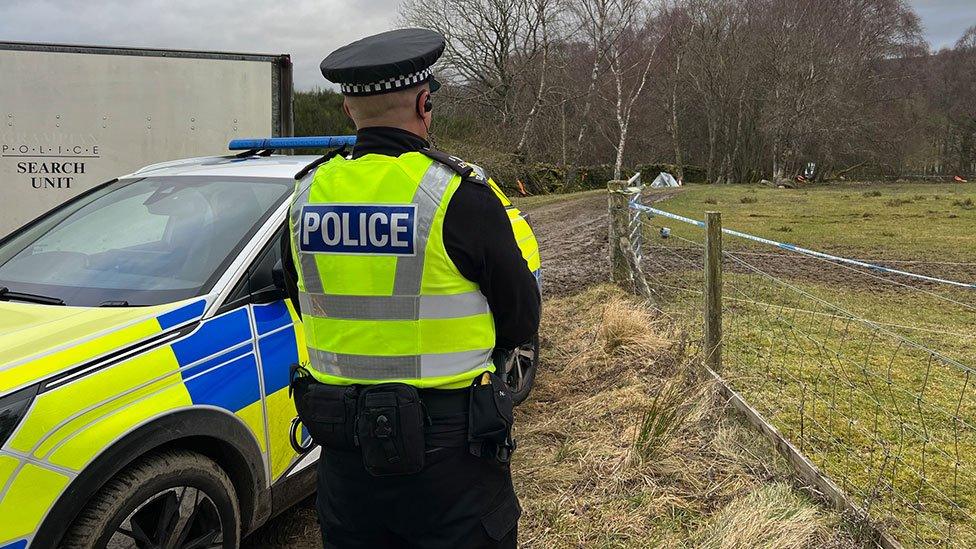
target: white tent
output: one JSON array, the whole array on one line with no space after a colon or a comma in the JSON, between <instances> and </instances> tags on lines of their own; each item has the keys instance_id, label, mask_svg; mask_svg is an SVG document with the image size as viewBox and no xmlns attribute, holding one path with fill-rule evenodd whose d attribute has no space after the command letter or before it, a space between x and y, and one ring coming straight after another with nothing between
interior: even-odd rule
<instances>
[{"instance_id":1,"label":"white tent","mask_svg":"<svg viewBox=\"0 0 976 549\"><path fill-rule=\"evenodd\" d=\"M679 182L670 174L666 172L661 172L654 180L651 185L652 188L677 187L681 186L680 182Z\"/></svg>"}]
</instances>

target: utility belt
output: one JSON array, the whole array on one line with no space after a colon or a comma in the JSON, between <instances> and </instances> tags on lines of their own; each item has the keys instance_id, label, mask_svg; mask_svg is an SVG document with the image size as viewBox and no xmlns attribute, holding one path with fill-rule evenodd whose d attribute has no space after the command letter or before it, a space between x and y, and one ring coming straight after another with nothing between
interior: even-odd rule
<instances>
[{"instance_id":1,"label":"utility belt","mask_svg":"<svg viewBox=\"0 0 976 549\"><path fill-rule=\"evenodd\" d=\"M376 476L385 476L416 473L423 469L426 449L434 447L467 447L472 454L508 462L515 445L512 435L513 403L507 384L496 374L488 372L478 376L469 388L452 390L421 389L402 383L341 386L323 384L314 379L303 367L293 365L290 388L294 395L298 418L316 444L331 450L361 452L366 470Z\"/></svg>"}]
</instances>

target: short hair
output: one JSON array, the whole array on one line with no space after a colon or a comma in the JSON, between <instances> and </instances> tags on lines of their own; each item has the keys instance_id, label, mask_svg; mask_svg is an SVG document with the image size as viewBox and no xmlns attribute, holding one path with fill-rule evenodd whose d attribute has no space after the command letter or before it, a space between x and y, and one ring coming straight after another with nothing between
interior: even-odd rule
<instances>
[{"instance_id":1,"label":"short hair","mask_svg":"<svg viewBox=\"0 0 976 549\"><path fill-rule=\"evenodd\" d=\"M367 121L404 117L408 112L411 117L415 111L415 107L417 95L423 90L425 86L415 86L402 90L375 95L361 96L345 96L345 102L348 107L351 117L356 121Z\"/></svg>"}]
</instances>

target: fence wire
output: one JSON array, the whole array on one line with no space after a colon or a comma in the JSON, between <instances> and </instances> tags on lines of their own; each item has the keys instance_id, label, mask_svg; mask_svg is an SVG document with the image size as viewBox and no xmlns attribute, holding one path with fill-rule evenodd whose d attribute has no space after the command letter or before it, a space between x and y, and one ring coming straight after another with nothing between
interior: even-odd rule
<instances>
[{"instance_id":1,"label":"fence wire","mask_svg":"<svg viewBox=\"0 0 976 549\"><path fill-rule=\"evenodd\" d=\"M723 377L868 514L871 520L907 547L976 547L976 382L974 378L976 291L937 288L921 281L779 249L774 250L727 235L723 238ZM700 345L704 314L704 229L632 210L632 229L641 235L641 264L656 306L678 319Z\"/></svg>"}]
</instances>

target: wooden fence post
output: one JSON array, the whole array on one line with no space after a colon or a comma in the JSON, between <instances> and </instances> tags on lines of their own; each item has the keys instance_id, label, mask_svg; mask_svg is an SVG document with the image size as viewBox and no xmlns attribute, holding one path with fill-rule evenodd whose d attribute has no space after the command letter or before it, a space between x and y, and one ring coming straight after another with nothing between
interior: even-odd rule
<instances>
[{"instance_id":1,"label":"wooden fence post","mask_svg":"<svg viewBox=\"0 0 976 549\"><path fill-rule=\"evenodd\" d=\"M720 212L706 212L705 263L704 267L705 277L705 315L704 348L706 365L716 372L722 372L722 237L721 216Z\"/></svg>"},{"instance_id":2,"label":"wooden fence post","mask_svg":"<svg viewBox=\"0 0 976 549\"><path fill-rule=\"evenodd\" d=\"M628 236L629 219L628 196L624 193L628 182L620 179L607 182L609 217L609 257L611 269L610 274L612 282L630 289L632 285L632 277L627 259L619 244L620 238Z\"/></svg>"}]
</instances>

